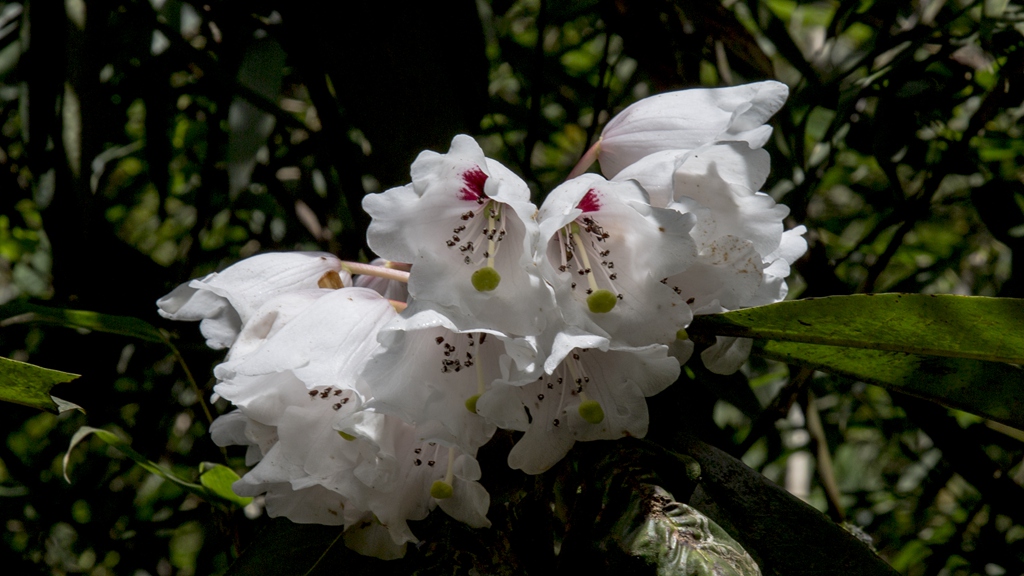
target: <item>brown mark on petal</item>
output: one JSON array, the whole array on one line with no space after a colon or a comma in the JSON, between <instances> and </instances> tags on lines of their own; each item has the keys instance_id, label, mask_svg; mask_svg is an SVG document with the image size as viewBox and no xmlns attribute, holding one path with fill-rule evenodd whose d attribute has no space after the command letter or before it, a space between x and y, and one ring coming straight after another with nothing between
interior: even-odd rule
<instances>
[{"instance_id":1,"label":"brown mark on petal","mask_svg":"<svg viewBox=\"0 0 1024 576\"><path fill-rule=\"evenodd\" d=\"M344 287L343 282L338 272L333 270L329 270L321 276L317 283L320 288L329 289L339 289Z\"/></svg>"}]
</instances>

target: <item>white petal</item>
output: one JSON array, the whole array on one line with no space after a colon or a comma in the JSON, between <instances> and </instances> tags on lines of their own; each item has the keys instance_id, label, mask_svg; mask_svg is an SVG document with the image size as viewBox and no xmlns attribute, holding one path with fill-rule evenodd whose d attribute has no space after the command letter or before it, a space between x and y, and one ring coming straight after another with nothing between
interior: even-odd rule
<instances>
[{"instance_id":1,"label":"white petal","mask_svg":"<svg viewBox=\"0 0 1024 576\"><path fill-rule=\"evenodd\" d=\"M763 264L761 257L754 248L752 242L732 236L725 236L716 239L700 254L696 262L687 270L668 279L668 285L678 289L678 294L696 314L717 312L721 309L707 310L708 306L715 302L722 308L729 310L737 309L748 304L761 285Z\"/></svg>"},{"instance_id":2,"label":"white petal","mask_svg":"<svg viewBox=\"0 0 1024 576\"><path fill-rule=\"evenodd\" d=\"M710 211L698 218L693 234L702 250L717 238L728 235L750 240L760 255L765 256L779 248L783 231L783 220L789 212L788 207L778 204L769 196L746 184L759 180L763 171L759 168L752 168L764 154L762 150L751 150L732 144L709 147L700 154L688 156L675 172L673 188L676 200L686 196Z\"/></svg>"},{"instance_id":3,"label":"white petal","mask_svg":"<svg viewBox=\"0 0 1024 576\"><path fill-rule=\"evenodd\" d=\"M224 348L231 344L243 324L268 300L279 294L295 290L318 288L318 282L325 273L338 272L346 286L352 284L348 274L341 271L341 261L329 253L301 252L260 254L241 261L223 270L180 286L157 302L160 315L175 320L202 320L201 329L211 347Z\"/></svg>"},{"instance_id":4,"label":"white petal","mask_svg":"<svg viewBox=\"0 0 1024 576\"><path fill-rule=\"evenodd\" d=\"M718 336L715 344L703 351L701 357L706 367L714 373L725 375L734 373L746 361L752 348L753 340L746 338L724 337Z\"/></svg>"},{"instance_id":5,"label":"white petal","mask_svg":"<svg viewBox=\"0 0 1024 576\"><path fill-rule=\"evenodd\" d=\"M331 293L331 289L303 289L278 295L264 303L242 328L231 347L227 360L237 362L258 349L268 339L322 296Z\"/></svg>"},{"instance_id":6,"label":"white petal","mask_svg":"<svg viewBox=\"0 0 1024 576\"><path fill-rule=\"evenodd\" d=\"M340 525L344 523L343 510L344 506L341 496L319 486L314 486L298 490L293 490L286 484L274 484L267 486L265 501L266 509L270 517L285 517L295 523L306 524Z\"/></svg>"},{"instance_id":7,"label":"white petal","mask_svg":"<svg viewBox=\"0 0 1024 576\"><path fill-rule=\"evenodd\" d=\"M346 546L362 555L374 557L384 560L392 560L404 557L407 547L405 543L397 544L393 541L387 529L371 516L365 520L357 523L346 530L343 536Z\"/></svg>"},{"instance_id":8,"label":"white petal","mask_svg":"<svg viewBox=\"0 0 1024 576\"><path fill-rule=\"evenodd\" d=\"M485 488L478 483L456 478L453 485L453 496L449 498L438 500L438 506L450 516L474 528L485 528L492 525L486 516L490 502L489 494Z\"/></svg>"},{"instance_id":9,"label":"white petal","mask_svg":"<svg viewBox=\"0 0 1024 576\"><path fill-rule=\"evenodd\" d=\"M691 150L712 142L743 141L751 148L760 148L771 134L771 127L763 125L782 105L788 95L788 87L778 82L767 81L752 84L723 88L685 90L651 96L633 104L614 117L603 130L599 158L603 174L611 178L616 176L622 169L648 155L663 150Z\"/></svg>"},{"instance_id":10,"label":"white petal","mask_svg":"<svg viewBox=\"0 0 1024 576\"><path fill-rule=\"evenodd\" d=\"M355 390L358 372L377 345L376 336L379 330L396 315L390 303L371 290L362 288L346 288L331 292L318 299L281 329L258 350L232 367L237 374L253 376L288 371L304 382L308 389L330 386Z\"/></svg>"}]
</instances>

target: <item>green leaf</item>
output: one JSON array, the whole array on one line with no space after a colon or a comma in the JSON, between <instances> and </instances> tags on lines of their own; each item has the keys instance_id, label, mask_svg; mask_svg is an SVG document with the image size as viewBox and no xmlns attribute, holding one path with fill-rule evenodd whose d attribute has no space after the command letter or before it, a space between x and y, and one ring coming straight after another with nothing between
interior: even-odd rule
<instances>
[{"instance_id":1,"label":"green leaf","mask_svg":"<svg viewBox=\"0 0 1024 576\"><path fill-rule=\"evenodd\" d=\"M0 357L0 400L15 403L56 413L74 409L83 410L75 404L51 396L49 392L54 385L71 381L80 377L80 375L45 368L34 365Z\"/></svg>"},{"instance_id":2,"label":"green leaf","mask_svg":"<svg viewBox=\"0 0 1024 576\"><path fill-rule=\"evenodd\" d=\"M896 572L859 539L823 514L737 459L685 433L677 433L673 439L673 448L697 460L701 469L702 498L692 504L730 533L746 551L756 558L765 576L807 576L819 574L842 574L846 576L895 576Z\"/></svg>"},{"instance_id":3,"label":"green leaf","mask_svg":"<svg viewBox=\"0 0 1024 576\"><path fill-rule=\"evenodd\" d=\"M1024 430L1024 370L1007 364L958 358L945 358L879 350L873 350L788 342L769 341L756 343L754 353L768 358L845 376L938 403L948 407L965 411Z\"/></svg>"},{"instance_id":4,"label":"green leaf","mask_svg":"<svg viewBox=\"0 0 1024 576\"><path fill-rule=\"evenodd\" d=\"M207 473L214 472L207 482L200 478L202 484L195 484L184 479L147 458L130 447L130 440L116 433L106 430L83 425L73 436L63 459L62 464L65 480L71 482L68 473L70 455L73 449L87 437L93 435L119 451L147 471L173 483L213 504L222 505L241 505L243 499L234 494L230 489L229 473L234 479L238 478L231 470L225 467L205 464L199 468L202 474L203 466L211 466ZM228 480L227 491L230 497L223 493L225 479ZM207 486L208 482L214 487Z\"/></svg>"},{"instance_id":5,"label":"green leaf","mask_svg":"<svg viewBox=\"0 0 1024 576\"><path fill-rule=\"evenodd\" d=\"M0 323L0 327L23 323L40 323L128 336L151 342L168 343L167 339L159 329L144 321L134 317L103 314L91 311L60 309L19 302L0 306L0 317L4 318Z\"/></svg>"},{"instance_id":6,"label":"green leaf","mask_svg":"<svg viewBox=\"0 0 1024 576\"><path fill-rule=\"evenodd\" d=\"M922 355L953 357L1024 364L1024 299L997 298L945 295L897 294L861 295L839 296L790 301L715 315L697 316L686 331L692 336L721 335L903 352Z\"/></svg>"},{"instance_id":7,"label":"green leaf","mask_svg":"<svg viewBox=\"0 0 1024 576\"><path fill-rule=\"evenodd\" d=\"M675 502L671 493L656 485L641 483L634 486L629 484L629 495L624 509L614 510L615 522L590 551L593 556L600 559L599 564L588 566L586 572L650 573L662 576L761 576L756 563L730 535L717 524L693 508L682 502ZM615 570L601 570L597 568L615 566ZM621 552L623 557L615 558Z\"/></svg>"},{"instance_id":8,"label":"green leaf","mask_svg":"<svg viewBox=\"0 0 1024 576\"><path fill-rule=\"evenodd\" d=\"M148 471L205 497L206 491L202 486L188 482L144 457L130 447L130 440L110 431L83 425L73 436L68 449L63 459L63 471L65 479L69 482L68 469L69 458L73 448L90 435L94 435L109 445L116 448L129 458Z\"/></svg>"},{"instance_id":9,"label":"green leaf","mask_svg":"<svg viewBox=\"0 0 1024 576\"><path fill-rule=\"evenodd\" d=\"M252 498L239 496L232 489L232 484L241 478L233 470L221 464L202 462L199 467L200 473L199 479L201 485L211 492L225 500L233 502L242 508L252 502Z\"/></svg>"},{"instance_id":10,"label":"green leaf","mask_svg":"<svg viewBox=\"0 0 1024 576\"><path fill-rule=\"evenodd\" d=\"M572 506L572 517L588 520L569 523L557 558L558 568L571 568L569 572L587 574L646 574L662 576L752 576L760 574L754 561L734 538L708 517L687 504L700 480L701 470L697 461L691 457L666 450L658 445L632 438L602 446L596 444L573 450L574 468L580 472L578 490L572 480L567 484L569 491L579 494Z\"/></svg>"}]
</instances>

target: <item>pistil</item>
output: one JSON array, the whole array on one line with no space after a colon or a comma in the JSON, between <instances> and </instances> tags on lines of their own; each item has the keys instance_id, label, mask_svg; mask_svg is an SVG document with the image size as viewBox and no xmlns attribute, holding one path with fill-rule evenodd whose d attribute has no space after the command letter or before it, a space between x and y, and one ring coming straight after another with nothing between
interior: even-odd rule
<instances>
[{"instance_id":1,"label":"pistil","mask_svg":"<svg viewBox=\"0 0 1024 576\"><path fill-rule=\"evenodd\" d=\"M468 398L465 402L465 407L472 413L477 413L477 403L479 399L485 391L485 383L483 373L483 362L475 362L478 387L476 394Z\"/></svg>"},{"instance_id":2,"label":"pistil","mask_svg":"<svg viewBox=\"0 0 1024 576\"><path fill-rule=\"evenodd\" d=\"M590 311L594 313L607 313L613 309L617 301L617 295L609 290L599 288L590 264L589 256L581 237L581 231L577 222L571 222L569 235L573 240L583 266L580 272L585 274L589 286L587 304Z\"/></svg>"},{"instance_id":3,"label":"pistil","mask_svg":"<svg viewBox=\"0 0 1024 576\"><path fill-rule=\"evenodd\" d=\"M430 491L430 495L437 499L443 499L450 498L453 494L453 489L455 448L450 446L448 454L448 464L446 474L444 480L437 480L433 482Z\"/></svg>"},{"instance_id":4,"label":"pistil","mask_svg":"<svg viewBox=\"0 0 1024 576\"><path fill-rule=\"evenodd\" d=\"M569 358L565 361L572 375L580 401L578 408L578 412L583 419L589 423L593 424L597 424L603 421L604 417L603 409L598 401L594 400L588 398L583 389L583 382L589 382L589 378L582 374L582 366L578 371L575 363L579 361L579 353L574 351Z\"/></svg>"},{"instance_id":5,"label":"pistil","mask_svg":"<svg viewBox=\"0 0 1024 576\"><path fill-rule=\"evenodd\" d=\"M471 279L474 288L482 292L492 291L497 288L500 283L501 277L494 267L495 259L499 244L505 233L503 226L499 233L498 224L501 219L501 206L491 202L485 208L488 212L488 219L485 234L487 241L486 266L474 272Z\"/></svg>"}]
</instances>

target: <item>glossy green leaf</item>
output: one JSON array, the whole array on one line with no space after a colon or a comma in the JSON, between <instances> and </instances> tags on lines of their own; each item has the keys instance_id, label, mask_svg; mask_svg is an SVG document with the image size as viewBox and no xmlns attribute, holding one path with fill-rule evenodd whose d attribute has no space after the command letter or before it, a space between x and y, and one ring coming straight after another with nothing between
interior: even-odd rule
<instances>
[{"instance_id":1,"label":"glossy green leaf","mask_svg":"<svg viewBox=\"0 0 1024 576\"><path fill-rule=\"evenodd\" d=\"M713 519L733 536L745 550L757 559L764 576L808 576L822 574L842 574L846 576L895 576L896 572L857 537L812 507L737 459L681 431L673 440L673 448L696 459L701 469L700 493L690 500L692 505Z\"/></svg>"},{"instance_id":2,"label":"glossy green leaf","mask_svg":"<svg viewBox=\"0 0 1024 576\"><path fill-rule=\"evenodd\" d=\"M717 524L687 504L673 501L672 495L657 486L642 484L631 492L632 500L607 536L602 548L611 549L617 543L636 565L656 566L658 576L760 576L760 572L755 562L731 536Z\"/></svg>"},{"instance_id":3,"label":"glossy green leaf","mask_svg":"<svg viewBox=\"0 0 1024 576\"><path fill-rule=\"evenodd\" d=\"M570 524L558 554L556 571L589 574L646 574L662 576L752 576L760 574L754 560L733 537L711 519L686 503L700 482L701 468L695 458L666 450L655 444L631 439L619 442L604 450L582 447L574 453L582 484L572 514L589 521Z\"/></svg>"},{"instance_id":4,"label":"glossy green leaf","mask_svg":"<svg viewBox=\"0 0 1024 576\"><path fill-rule=\"evenodd\" d=\"M146 341L167 343L167 340L160 330L148 323L135 317L104 314L90 311L62 309L42 306L20 302L0 306L0 317L4 318L0 323L0 327L23 323L39 323L123 335L138 338Z\"/></svg>"},{"instance_id":5,"label":"glossy green leaf","mask_svg":"<svg viewBox=\"0 0 1024 576\"><path fill-rule=\"evenodd\" d=\"M897 294L865 294L790 301L715 315L698 316L686 330L693 336L721 335L892 351L932 356L941 356L1024 364L1024 299L997 298L945 295Z\"/></svg>"},{"instance_id":6,"label":"glossy green leaf","mask_svg":"<svg viewBox=\"0 0 1024 576\"><path fill-rule=\"evenodd\" d=\"M0 357L0 401L11 402L56 413L74 409L82 410L78 405L51 396L49 392L54 385L71 381L80 377L79 375L45 368L31 364Z\"/></svg>"},{"instance_id":7,"label":"glossy green leaf","mask_svg":"<svg viewBox=\"0 0 1024 576\"><path fill-rule=\"evenodd\" d=\"M1008 364L967 359L917 355L898 352L776 341L758 342L753 353L769 358L848 377L935 402L953 408L972 413L1024 430L1024 370Z\"/></svg>"},{"instance_id":8,"label":"glossy green leaf","mask_svg":"<svg viewBox=\"0 0 1024 576\"><path fill-rule=\"evenodd\" d=\"M239 496L232 490L232 484L241 478L233 470L221 464L204 462L200 464L200 484L223 499L229 501L233 502L239 506L245 506L252 502L252 498Z\"/></svg>"}]
</instances>

